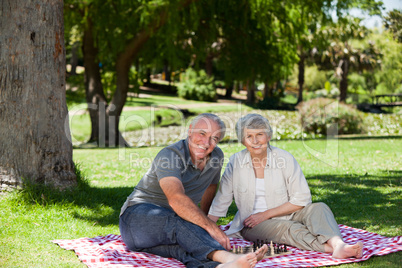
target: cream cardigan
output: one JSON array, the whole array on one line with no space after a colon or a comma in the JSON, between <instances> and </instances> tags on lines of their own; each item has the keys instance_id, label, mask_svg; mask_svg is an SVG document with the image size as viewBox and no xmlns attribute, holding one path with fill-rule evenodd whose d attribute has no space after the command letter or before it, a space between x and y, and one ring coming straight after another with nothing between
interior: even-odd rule
<instances>
[{"instance_id":1,"label":"cream cardigan","mask_svg":"<svg viewBox=\"0 0 402 268\"><path fill-rule=\"evenodd\" d=\"M214 199L210 209L209 214L220 217L225 217L234 197L238 210L232 222L231 226L226 232L227 236L237 233L244 227L243 223L246 218L252 214L255 197L255 177L250 154L247 149L245 149L231 156L221 179L219 189ZM268 209L277 207L287 202L300 206L305 206L311 203L311 194L306 180L299 165L293 156L288 152L278 148L271 146L271 150L267 150L267 165L264 172L266 199ZM285 215L287 216L275 217L278 219L290 219L292 215Z\"/></svg>"}]
</instances>

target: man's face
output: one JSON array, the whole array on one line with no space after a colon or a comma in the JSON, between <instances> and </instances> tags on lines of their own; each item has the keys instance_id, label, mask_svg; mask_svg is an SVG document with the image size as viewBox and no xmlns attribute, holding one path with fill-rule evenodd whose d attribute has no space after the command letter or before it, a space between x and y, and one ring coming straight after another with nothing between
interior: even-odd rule
<instances>
[{"instance_id":1,"label":"man's face","mask_svg":"<svg viewBox=\"0 0 402 268\"><path fill-rule=\"evenodd\" d=\"M194 125L190 125L188 133L189 148L191 157L193 161L199 161L204 159L211 153L218 143L220 139L221 133L221 129L217 123L207 118L202 118Z\"/></svg>"}]
</instances>

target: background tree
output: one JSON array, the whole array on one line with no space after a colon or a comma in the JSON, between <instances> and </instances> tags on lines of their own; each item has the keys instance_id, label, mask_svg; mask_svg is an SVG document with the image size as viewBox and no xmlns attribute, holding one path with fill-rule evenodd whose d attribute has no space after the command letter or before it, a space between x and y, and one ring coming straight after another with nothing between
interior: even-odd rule
<instances>
[{"instance_id":1,"label":"background tree","mask_svg":"<svg viewBox=\"0 0 402 268\"><path fill-rule=\"evenodd\" d=\"M14 185L23 183L23 179L60 188L64 188L76 184L76 180L72 158L72 149L65 95L65 66L63 12L63 2L58 0L49 1L37 0L29 1L17 0L9 2L0 1L0 10L3 10L0 20L1 33L0 38L0 161L0 180L2 185Z\"/></svg>"},{"instance_id":2,"label":"background tree","mask_svg":"<svg viewBox=\"0 0 402 268\"><path fill-rule=\"evenodd\" d=\"M368 29L360 25L360 18L346 17L331 26L321 28L318 34L322 40L326 40L331 44L325 49L316 49L314 52L314 56L319 67L328 70L335 70L335 75L340 78L340 84L339 88L340 92L340 101L344 102L346 101L348 86L348 75L350 71L355 71L370 70L378 66L379 67L381 54L379 52L371 42L366 49L354 48L351 41L354 39L363 39L368 33Z\"/></svg>"},{"instance_id":3,"label":"background tree","mask_svg":"<svg viewBox=\"0 0 402 268\"><path fill-rule=\"evenodd\" d=\"M93 142L100 146L128 146L119 130L120 116L127 98L129 87L129 75L130 69L144 47L153 35L157 34L162 26L167 31L176 31L180 28L175 24L185 14L183 10L193 1L161 1L157 2L141 1L110 1L106 2L92 1L83 2L75 0L67 0L65 5L66 13L73 12L75 16L67 16L66 19L81 17L85 19L78 22L83 30L83 48L85 72L87 101L89 105L92 129L91 137L89 142ZM110 94L105 94L101 78L99 63L102 63L102 70L111 71L115 78L115 87L111 89Z\"/></svg>"},{"instance_id":4,"label":"background tree","mask_svg":"<svg viewBox=\"0 0 402 268\"><path fill-rule=\"evenodd\" d=\"M381 12L383 1L361 0L340 0L334 4L329 1L313 1L311 7L307 7L303 1L300 3L298 8L301 14L301 19L306 27L306 31L297 37L299 62L298 63L298 86L299 90L297 103L303 102L303 92L306 60L311 62L311 58L310 55L313 50L320 49L324 50L329 47L329 43L327 39L323 39L322 33L318 30L334 24L333 16L334 12L340 23L348 17L351 10L357 8L361 11L373 15L379 15Z\"/></svg>"},{"instance_id":5,"label":"background tree","mask_svg":"<svg viewBox=\"0 0 402 268\"><path fill-rule=\"evenodd\" d=\"M397 42L402 43L402 12L399 10L395 9L393 10L388 12L386 17L384 17L384 25L386 29L391 31L394 37L397 41Z\"/></svg>"},{"instance_id":6,"label":"background tree","mask_svg":"<svg viewBox=\"0 0 402 268\"><path fill-rule=\"evenodd\" d=\"M293 7L292 3L284 3L276 1L249 1L233 2L229 5L219 0L215 9L220 11L218 18L220 38L219 43L220 52L217 61L217 66L224 72L226 83L232 84L237 81L247 85L247 103L254 104L255 100L256 83L260 81L271 84L287 76L296 60L295 46L291 41L296 31L297 19L292 16L293 12Z\"/></svg>"}]
</instances>

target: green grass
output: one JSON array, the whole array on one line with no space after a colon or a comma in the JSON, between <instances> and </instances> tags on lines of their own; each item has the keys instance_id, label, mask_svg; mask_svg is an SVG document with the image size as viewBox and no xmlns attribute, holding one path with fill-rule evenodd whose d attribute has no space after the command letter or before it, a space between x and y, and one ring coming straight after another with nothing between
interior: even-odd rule
<instances>
[{"instance_id":1,"label":"green grass","mask_svg":"<svg viewBox=\"0 0 402 268\"><path fill-rule=\"evenodd\" d=\"M121 206L150 164L152 159L162 147L150 147L148 148L102 149L74 149L74 159L85 178L77 189L60 193L50 189L30 186L26 190L18 191L1 196L0 205L0 267L85 267L71 251L64 250L49 241L55 239L71 239L83 237L93 237L112 233L119 234L118 219ZM338 222L344 224L388 236L402 235L401 224L401 184L402 170L400 166L402 142L401 138L341 139L336 146L325 140L291 141L276 141L273 145L287 150L293 154L301 165L312 192L314 202L321 201L327 203L332 209ZM342 265L341 267L400 267L402 252L379 257L373 257L367 261L355 264ZM220 146L224 151L227 158L244 147L234 143L225 143ZM220 220L221 224L226 223L234 216L235 207L231 206L229 217ZM328 153L328 146L337 154Z\"/></svg>"}]
</instances>

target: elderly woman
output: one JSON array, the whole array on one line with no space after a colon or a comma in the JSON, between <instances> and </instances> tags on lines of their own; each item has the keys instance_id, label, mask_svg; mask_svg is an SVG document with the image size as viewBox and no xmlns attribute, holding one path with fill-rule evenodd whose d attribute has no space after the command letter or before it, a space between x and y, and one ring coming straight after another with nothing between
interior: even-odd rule
<instances>
[{"instance_id":1,"label":"elderly woman","mask_svg":"<svg viewBox=\"0 0 402 268\"><path fill-rule=\"evenodd\" d=\"M239 139L246 148L230 157L229 162L222 177L218 192L210 208L208 217L215 222L221 217L225 217L228 209L234 199L238 210L230 227L225 233L229 236L240 236L250 241L265 240L296 247L300 249L331 253L334 258L362 257L363 244L359 242L353 245L347 244L343 241L337 224L329 207L323 203L312 203L310 191L306 180L298 163L291 154L269 144L272 134L272 130L267 119L257 114L249 114L240 119L236 125L236 131Z\"/></svg>"}]
</instances>

